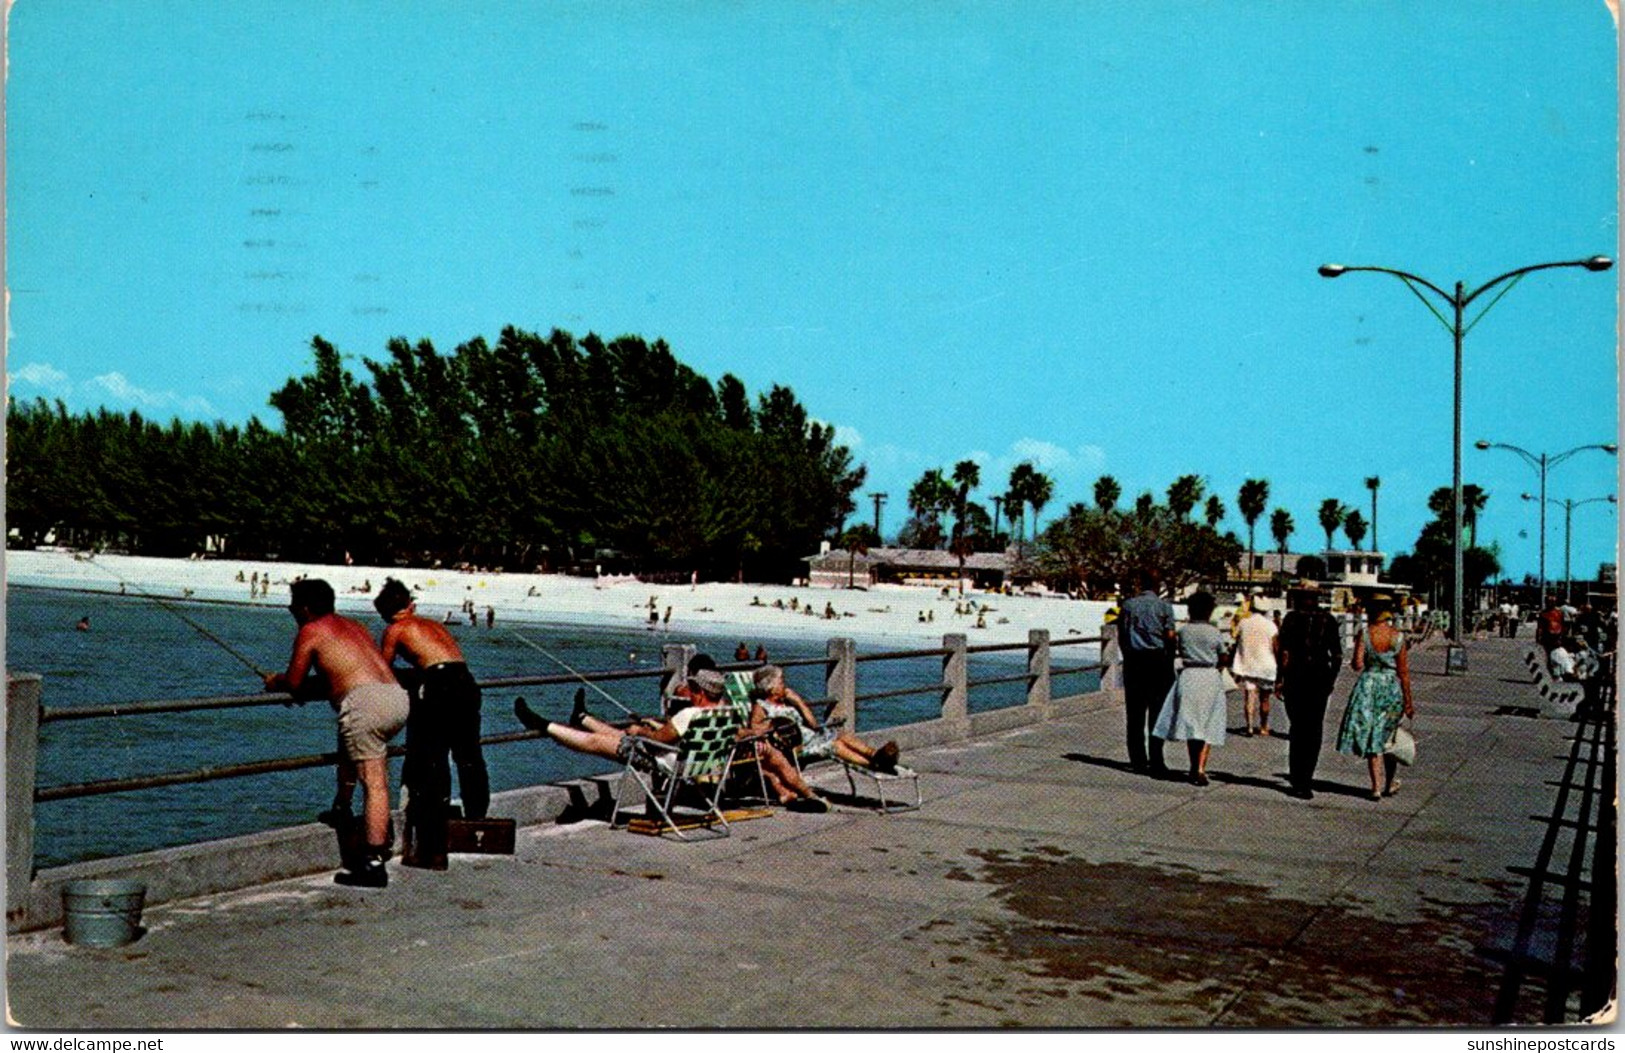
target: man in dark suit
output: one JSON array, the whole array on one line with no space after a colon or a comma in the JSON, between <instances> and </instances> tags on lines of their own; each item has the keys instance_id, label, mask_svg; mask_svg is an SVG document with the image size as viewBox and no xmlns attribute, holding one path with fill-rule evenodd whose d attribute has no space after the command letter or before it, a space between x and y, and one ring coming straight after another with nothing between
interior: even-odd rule
<instances>
[{"instance_id":1,"label":"man in dark suit","mask_svg":"<svg viewBox=\"0 0 1625 1053\"><path fill-rule=\"evenodd\" d=\"M1171 604L1157 594L1155 575L1142 571L1137 577L1139 593L1123 602L1117 625L1122 655L1122 670L1125 699L1127 746L1130 765L1134 771L1162 778L1168 773L1162 757L1162 741L1152 736L1151 729L1174 681L1174 613Z\"/></svg>"},{"instance_id":2,"label":"man in dark suit","mask_svg":"<svg viewBox=\"0 0 1625 1053\"><path fill-rule=\"evenodd\" d=\"M1290 723L1289 780L1293 797L1312 799L1312 783L1322 742L1323 726L1329 696L1337 678L1342 659L1339 624L1335 616L1320 606L1317 589L1297 589L1290 591L1293 607L1283 622L1279 638L1280 658L1276 691L1284 697Z\"/></svg>"}]
</instances>

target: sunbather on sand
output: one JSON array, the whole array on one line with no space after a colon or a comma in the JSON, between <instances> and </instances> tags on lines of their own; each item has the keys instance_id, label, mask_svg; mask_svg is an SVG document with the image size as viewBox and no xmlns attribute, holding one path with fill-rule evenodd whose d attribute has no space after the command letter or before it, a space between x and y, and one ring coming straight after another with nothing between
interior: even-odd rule
<instances>
[{"instance_id":1,"label":"sunbather on sand","mask_svg":"<svg viewBox=\"0 0 1625 1053\"><path fill-rule=\"evenodd\" d=\"M773 716L786 716L801 724L801 748L803 759L818 759L832 754L848 763L870 768L880 773L895 773L900 752L896 741L889 741L877 749L868 745L851 732L823 725L815 716L806 701L786 684L782 668L766 664L754 672L754 697L757 703L753 708L749 731L766 731Z\"/></svg>"},{"instance_id":2,"label":"sunbather on sand","mask_svg":"<svg viewBox=\"0 0 1625 1053\"><path fill-rule=\"evenodd\" d=\"M515 701L515 715L526 728L543 733L556 742L574 750L623 762L630 759L637 738L646 738L669 745L676 744L696 714L721 704L724 690L724 676L714 670L702 670L690 676L687 685L692 693L691 704L673 713L668 719L638 717L625 729L590 715L585 708L585 690L578 690L568 723L550 721L531 710L522 698ZM807 785L792 762L769 743L758 741L755 745L764 780L779 803L795 810L827 812L830 805Z\"/></svg>"}]
</instances>

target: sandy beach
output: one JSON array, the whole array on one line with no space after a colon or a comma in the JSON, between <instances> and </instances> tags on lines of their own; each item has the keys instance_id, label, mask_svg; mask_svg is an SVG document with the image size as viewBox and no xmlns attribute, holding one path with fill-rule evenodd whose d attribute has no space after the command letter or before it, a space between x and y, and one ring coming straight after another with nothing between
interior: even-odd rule
<instances>
[{"instance_id":1,"label":"sandy beach","mask_svg":"<svg viewBox=\"0 0 1625 1053\"><path fill-rule=\"evenodd\" d=\"M877 643L903 645L939 643L944 633L964 632L972 644L1025 642L1031 629L1048 629L1053 637L1098 635L1107 602L1032 596L1006 596L969 590L944 597L940 587L881 585L862 590L705 582L694 585L650 585L631 578L583 578L558 575L493 573L244 561L170 559L103 554L92 559L68 551L6 551L4 575L8 584L113 594L150 595L167 601L186 600L281 608L287 603L287 583L300 575L324 578L334 586L340 612L372 618L371 597L387 576L397 576L416 592L420 613L434 618L458 612L471 600L483 621L489 606L498 623L646 627L652 599L661 619L671 609L669 629L749 636L759 631L821 639L839 635ZM249 578L270 575L270 594L250 597ZM834 608L837 618L822 617L827 605ZM980 612L986 627L976 627Z\"/></svg>"}]
</instances>

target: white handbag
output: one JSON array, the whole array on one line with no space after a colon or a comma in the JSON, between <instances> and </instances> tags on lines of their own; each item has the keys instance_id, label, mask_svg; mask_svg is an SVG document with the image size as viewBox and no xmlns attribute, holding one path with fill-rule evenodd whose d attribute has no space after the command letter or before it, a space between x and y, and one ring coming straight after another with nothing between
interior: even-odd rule
<instances>
[{"instance_id":1,"label":"white handbag","mask_svg":"<svg viewBox=\"0 0 1625 1053\"><path fill-rule=\"evenodd\" d=\"M1385 749L1385 754L1394 757L1399 764L1409 766L1415 763L1417 745L1415 737L1411 732L1401 726L1396 726L1394 735Z\"/></svg>"}]
</instances>

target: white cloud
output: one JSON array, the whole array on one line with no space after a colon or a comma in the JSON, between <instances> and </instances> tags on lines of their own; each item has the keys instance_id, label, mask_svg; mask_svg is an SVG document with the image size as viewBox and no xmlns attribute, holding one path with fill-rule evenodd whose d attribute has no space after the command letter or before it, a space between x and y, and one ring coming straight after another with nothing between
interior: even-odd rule
<instances>
[{"instance_id":1,"label":"white cloud","mask_svg":"<svg viewBox=\"0 0 1625 1053\"><path fill-rule=\"evenodd\" d=\"M179 409L203 415L212 415L215 411L207 400L199 396L183 397L172 391L155 392L131 384L121 372L113 371L93 378L85 384L86 388L97 389L114 399L152 409Z\"/></svg>"},{"instance_id":2,"label":"white cloud","mask_svg":"<svg viewBox=\"0 0 1625 1053\"><path fill-rule=\"evenodd\" d=\"M856 452L862 445L864 441L862 434L854 427L816 418L809 418L812 423L816 423L822 427L833 429L835 443L846 447L850 450Z\"/></svg>"},{"instance_id":3,"label":"white cloud","mask_svg":"<svg viewBox=\"0 0 1625 1053\"><path fill-rule=\"evenodd\" d=\"M862 445L864 440L860 432L851 426L843 425L836 425L834 436L836 443L854 451L858 450Z\"/></svg>"},{"instance_id":4,"label":"white cloud","mask_svg":"<svg viewBox=\"0 0 1625 1053\"><path fill-rule=\"evenodd\" d=\"M71 392L73 386L67 374L47 364L41 363L29 363L14 372L8 373L8 383L15 385L20 382L56 394L65 395Z\"/></svg>"}]
</instances>

